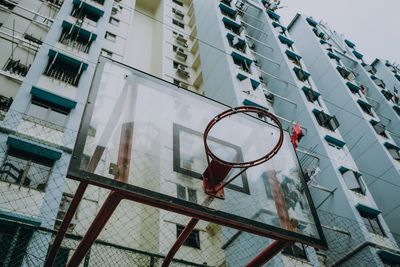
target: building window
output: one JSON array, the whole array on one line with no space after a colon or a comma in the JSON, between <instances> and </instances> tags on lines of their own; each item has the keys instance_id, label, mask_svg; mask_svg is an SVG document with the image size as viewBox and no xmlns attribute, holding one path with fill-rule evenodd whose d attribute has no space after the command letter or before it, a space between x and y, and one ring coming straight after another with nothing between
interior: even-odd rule
<instances>
[{"instance_id":1,"label":"building window","mask_svg":"<svg viewBox=\"0 0 400 267\"><path fill-rule=\"evenodd\" d=\"M22 227L14 223L0 221L0 240L1 244L0 255L0 266L22 266L22 262L25 255L25 251L34 231L28 228Z\"/></svg>"},{"instance_id":2,"label":"building window","mask_svg":"<svg viewBox=\"0 0 400 267\"><path fill-rule=\"evenodd\" d=\"M188 89L189 88L189 84L188 84L177 79L173 79L173 82L175 85L185 89Z\"/></svg>"},{"instance_id":3,"label":"building window","mask_svg":"<svg viewBox=\"0 0 400 267\"><path fill-rule=\"evenodd\" d=\"M116 42L116 37L118 37L114 34L107 31L105 35L105 39L110 40L108 41Z\"/></svg>"},{"instance_id":4,"label":"building window","mask_svg":"<svg viewBox=\"0 0 400 267\"><path fill-rule=\"evenodd\" d=\"M173 62L173 68L176 69L177 74L181 77L186 79L190 78L190 75L188 71L187 70L187 66L184 65L178 62L174 61Z\"/></svg>"},{"instance_id":5,"label":"building window","mask_svg":"<svg viewBox=\"0 0 400 267\"><path fill-rule=\"evenodd\" d=\"M184 246L188 246L194 248L200 249L200 239L199 230L195 230L195 228L190 234L186 240L183 244ZM177 236L178 238L184 228L184 226L178 225L176 225L177 229Z\"/></svg>"},{"instance_id":6,"label":"building window","mask_svg":"<svg viewBox=\"0 0 400 267\"><path fill-rule=\"evenodd\" d=\"M13 9L16 5L18 3L14 3L14 1L6 1L2 0L1 2L0 0L0 6L2 6L10 10L14 10Z\"/></svg>"},{"instance_id":7,"label":"building window","mask_svg":"<svg viewBox=\"0 0 400 267\"><path fill-rule=\"evenodd\" d=\"M39 190L44 191L46 187L49 176L51 172L54 161L43 157L42 156L12 148L10 148L7 153L6 157L1 167L0 172L0 180Z\"/></svg>"},{"instance_id":8,"label":"building window","mask_svg":"<svg viewBox=\"0 0 400 267\"><path fill-rule=\"evenodd\" d=\"M96 8L90 8L89 5L84 4L83 5L81 1L77 1L76 4L74 1L73 11L72 9L71 16L72 16L82 21L90 20L96 23L100 18L102 15L101 13L94 11L98 9Z\"/></svg>"},{"instance_id":9,"label":"building window","mask_svg":"<svg viewBox=\"0 0 400 267\"><path fill-rule=\"evenodd\" d=\"M50 102L40 99L36 97L32 97L32 99L26 113L27 115L32 117L32 119L39 119L41 123L47 124L48 123L50 124L46 126L53 126L59 128L58 126L64 127L66 124L68 116L70 110L66 108ZM26 118L29 119L31 118Z\"/></svg>"},{"instance_id":10,"label":"building window","mask_svg":"<svg viewBox=\"0 0 400 267\"><path fill-rule=\"evenodd\" d=\"M282 252L283 255L290 256L308 261L307 255L303 244L299 243L294 243L294 244L285 248Z\"/></svg>"},{"instance_id":11,"label":"building window","mask_svg":"<svg viewBox=\"0 0 400 267\"><path fill-rule=\"evenodd\" d=\"M246 59L234 56L232 56L234 64L236 65L242 70L248 73L251 73L251 70L250 65Z\"/></svg>"},{"instance_id":12,"label":"building window","mask_svg":"<svg viewBox=\"0 0 400 267\"><path fill-rule=\"evenodd\" d=\"M110 51L105 49L101 49L101 55L107 57L112 58L113 53Z\"/></svg>"},{"instance_id":13,"label":"building window","mask_svg":"<svg viewBox=\"0 0 400 267\"><path fill-rule=\"evenodd\" d=\"M308 101L314 103L318 104L320 107L321 105L319 101L319 93L316 92L309 88L305 87L304 86L303 90Z\"/></svg>"},{"instance_id":14,"label":"building window","mask_svg":"<svg viewBox=\"0 0 400 267\"><path fill-rule=\"evenodd\" d=\"M180 10L176 8L172 8L172 12L173 12L175 17L180 20L183 20L184 18L184 14Z\"/></svg>"},{"instance_id":15,"label":"building window","mask_svg":"<svg viewBox=\"0 0 400 267\"><path fill-rule=\"evenodd\" d=\"M385 236L385 234L380 223L378 218L377 215L373 215L362 211L359 211L360 215L363 220L365 225L366 225L367 229L369 232L384 236Z\"/></svg>"},{"instance_id":16,"label":"building window","mask_svg":"<svg viewBox=\"0 0 400 267\"><path fill-rule=\"evenodd\" d=\"M381 123L383 122L378 122L371 120L370 122L377 134L378 134L386 138L388 138L388 137L385 132L385 126Z\"/></svg>"},{"instance_id":17,"label":"building window","mask_svg":"<svg viewBox=\"0 0 400 267\"><path fill-rule=\"evenodd\" d=\"M87 68L87 64L82 62L78 62L74 59L66 55L60 53L53 50L50 50L49 56L49 60L44 74L49 77L64 82L73 86L78 86L81 75L83 71Z\"/></svg>"},{"instance_id":18,"label":"building window","mask_svg":"<svg viewBox=\"0 0 400 267\"><path fill-rule=\"evenodd\" d=\"M331 116L321 111L317 111L319 112L314 112L314 114L320 126L321 126L332 131L335 131L339 126L340 125L336 117L335 116Z\"/></svg>"},{"instance_id":19,"label":"building window","mask_svg":"<svg viewBox=\"0 0 400 267\"><path fill-rule=\"evenodd\" d=\"M342 176L349 190L356 192L365 196L366 188L361 178L361 175L358 173L351 170L347 170L343 172L342 171Z\"/></svg>"},{"instance_id":20,"label":"building window","mask_svg":"<svg viewBox=\"0 0 400 267\"><path fill-rule=\"evenodd\" d=\"M177 0L172 0L172 2L180 6L183 6L183 3Z\"/></svg>"},{"instance_id":21,"label":"building window","mask_svg":"<svg viewBox=\"0 0 400 267\"><path fill-rule=\"evenodd\" d=\"M236 23L236 22L229 19L225 17L222 20L226 29L227 29L238 35L240 35L241 32L243 28L241 25Z\"/></svg>"},{"instance_id":22,"label":"building window","mask_svg":"<svg viewBox=\"0 0 400 267\"><path fill-rule=\"evenodd\" d=\"M234 48L244 53L246 52L246 42L238 37L230 34L228 35L227 36L229 45Z\"/></svg>"},{"instance_id":23,"label":"building window","mask_svg":"<svg viewBox=\"0 0 400 267\"><path fill-rule=\"evenodd\" d=\"M372 108L369 104L359 101L357 101L357 102L363 111L365 113L373 117L374 117L372 110Z\"/></svg>"},{"instance_id":24,"label":"building window","mask_svg":"<svg viewBox=\"0 0 400 267\"><path fill-rule=\"evenodd\" d=\"M110 17L109 22L111 24L115 26L118 26L120 22L121 21L113 17Z\"/></svg>"},{"instance_id":25,"label":"building window","mask_svg":"<svg viewBox=\"0 0 400 267\"><path fill-rule=\"evenodd\" d=\"M386 143L385 142L385 146L389 153L392 157L394 159L400 161L400 152L398 148L396 146L390 145Z\"/></svg>"},{"instance_id":26,"label":"building window","mask_svg":"<svg viewBox=\"0 0 400 267\"><path fill-rule=\"evenodd\" d=\"M197 203L197 195L196 190L190 188L177 184L177 197L180 199L188 201L193 203Z\"/></svg>"},{"instance_id":27,"label":"building window","mask_svg":"<svg viewBox=\"0 0 400 267\"><path fill-rule=\"evenodd\" d=\"M172 23L177 26L183 29L184 29L184 25L185 27L184 23L177 21L179 20L173 19L172 18Z\"/></svg>"}]
</instances>

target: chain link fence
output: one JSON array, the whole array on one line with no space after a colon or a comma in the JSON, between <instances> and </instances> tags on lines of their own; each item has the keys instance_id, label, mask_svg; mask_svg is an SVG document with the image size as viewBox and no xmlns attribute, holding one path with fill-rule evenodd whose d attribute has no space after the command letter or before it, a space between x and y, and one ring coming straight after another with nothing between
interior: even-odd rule
<instances>
[{"instance_id":1,"label":"chain link fence","mask_svg":"<svg viewBox=\"0 0 400 267\"><path fill-rule=\"evenodd\" d=\"M1 127L0 146L0 266L42 266L52 243L77 189L79 182L65 178L70 158L69 150L77 133L59 126L51 127L37 118L31 119L26 115L16 111L8 112ZM80 265L82 266L161 266L163 259L190 218L185 216L123 199ZM360 222L325 211L318 212L329 247L328 251L321 251L297 243L287 248L268 262L265 266L383 266L375 251L382 249L396 252L394 241L388 237L369 233L365 226ZM233 266L244 266L273 242L273 240L203 221L200 222L176 255L171 266L214 266L218 267ZM110 190L90 185L86 191L62 243L54 266L65 266L109 194ZM21 152L22 146L30 146L32 152ZM46 127L48 131L41 131L40 127ZM50 150L55 153L49 155ZM399 240L399 235L394 235Z\"/></svg>"}]
</instances>

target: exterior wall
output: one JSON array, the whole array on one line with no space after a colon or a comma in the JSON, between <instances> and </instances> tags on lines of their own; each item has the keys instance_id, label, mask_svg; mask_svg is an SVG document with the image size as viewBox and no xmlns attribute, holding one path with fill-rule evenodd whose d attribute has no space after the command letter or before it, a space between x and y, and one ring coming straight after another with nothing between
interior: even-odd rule
<instances>
[{"instance_id":1,"label":"exterior wall","mask_svg":"<svg viewBox=\"0 0 400 267\"><path fill-rule=\"evenodd\" d=\"M336 68L336 63L329 58L326 51L321 45L319 40L312 31L312 27L308 24L303 16L299 15L291 25L290 31L313 77L327 104L329 110L335 114L338 118L340 123L339 131L350 148L350 152L361 172L368 188L373 196L378 208L381 209L385 221L394 232L398 232L398 229L394 222L393 218L397 212L392 212L397 193L397 187L390 184L394 182L393 177L399 177L398 168L398 162L392 158L383 144L386 142L395 143L390 137L384 139L376 133L369 122L373 118L379 118L372 109L372 115L365 114L356 101L360 99L367 102L366 97L362 94L353 94L346 85L346 80L342 78ZM334 52L338 54L344 60L341 60L346 67L357 69L359 62L334 49ZM361 72L355 81L358 85L358 79L362 80L373 89L374 85L361 78L366 74ZM392 236L388 235L389 243L396 247L395 243ZM370 206L376 206L371 198ZM382 223L384 228L387 230L385 223ZM370 239L371 235L366 235ZM371 164L373 162L377 164Z\"/></svg>"}]
</instances>

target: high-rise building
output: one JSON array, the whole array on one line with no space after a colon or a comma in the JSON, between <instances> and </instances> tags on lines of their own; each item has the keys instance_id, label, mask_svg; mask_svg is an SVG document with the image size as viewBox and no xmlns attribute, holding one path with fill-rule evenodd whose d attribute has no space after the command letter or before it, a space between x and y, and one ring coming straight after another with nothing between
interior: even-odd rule
<instances>
[{"instance_id":1,"label":"high-rise building","mask_svg":"<svg viewBox=\"0 0 400 267\"><path fill-rule=\"evenodd\" d=\"M263 108L277 115L286 130L292 131L299 126L304 136L293 141L328 243L328 251L322 251L295 242L267 263L271 266L333 266L342 265L395 266L400 262L398 226L400 211L398 194L400 186L400 108L399 104L400 72L397 66L379 60L366 64L352 42L344 39L327 26L298 14L288 27L282 24L274 1L237 0L75 0L71 1L45 0L1 0L0 5L1 89L0 162L0 263L6 266L42 266L55 235L76 191L77 182L65 176L91 86L99 58L104 57L156 77L180 88L187 89L230 106L250 105ZM185 217L138 203L122 202L85 258L83 266L158 266L187 221ZM175 266L244 266L272 241L261 237L202 221L192 233L176 257ZM69 227L56 260L56 266L64 266L107 197L108 190L90 185ZM166 189L181 199L196 203L202 189L171 183ZM169 155L171 147L161 147L158 152ZM96 140L96 128L92 128L87 135ZM105 174L109 172L109 162L102 162ZM150 125L147 134L155 134ZM140 164L150 164L150 157Z\"/></svg>"}]
</instances>

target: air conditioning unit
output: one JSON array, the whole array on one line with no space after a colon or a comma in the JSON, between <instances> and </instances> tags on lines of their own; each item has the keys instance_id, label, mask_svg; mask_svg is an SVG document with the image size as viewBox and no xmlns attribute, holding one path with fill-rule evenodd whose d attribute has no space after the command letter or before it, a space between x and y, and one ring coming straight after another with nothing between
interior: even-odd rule
<instances>
[{"instance_id":1,"label":"air conditioning unit","mask_svg":"<svg viewBox=\"0 0 400 267\"><path fill-rule=\"evenodd\" d=\"M175 55L176 58L182 61L186 61L188 56L188 55L179 50L178 49Z\"/></svg>"},{"instance_id":2,"label":"air conditioning unit","mask_svg":"<svg viewBox=\"0 0 400 267\"><path fill-rule=\"evenodd\" d=\"M184 15L179 9L173 8L172 11L175 15L175 17L181 20L183 20L184 16Z\"/></svg>"},{"instance_id":3,"label":"air conditioning unit","mask_svg":"<svg viewBox=\"0 0 400 267\"><path fill-rule=\"evenodd\" d=\"M187 42L188 41L184 38L183 37L182 35L177 35L176 38L177 43L182 46L187 47L188 47Z\"/></svg>"},{"instance_id":4,"label":"air conditioning unit","mask_svg":"<svg viewBox=\"0 0 400 267\"><path fill-rule=\"evenodd\" d=\"M190 72L186 71L186 67L181 65L180 65L177 70L177 74L182 77L186 79L190 77L189 73Z\"/></svg>"}]
</instances>

